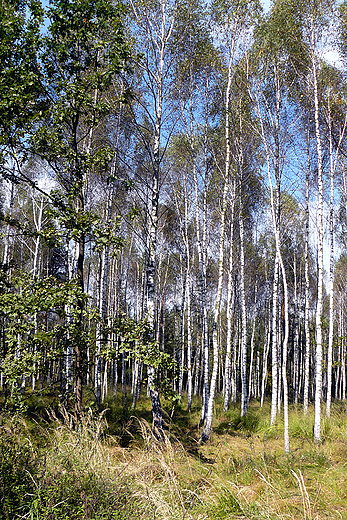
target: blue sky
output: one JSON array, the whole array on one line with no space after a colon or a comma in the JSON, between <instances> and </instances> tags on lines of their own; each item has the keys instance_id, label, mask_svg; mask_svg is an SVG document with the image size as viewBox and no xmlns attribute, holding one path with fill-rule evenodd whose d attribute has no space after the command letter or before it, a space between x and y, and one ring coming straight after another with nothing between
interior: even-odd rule
<instances>
[{"instance_id":1,"label":"blue sky","mask_svg":"<svg viewBox=\"0 0 347 520\"><path fill-rule=\"evenodd\" d=\"M262 0L262 4L266 12L270 7L270 0Z\"/></svg>"}]
</instances>

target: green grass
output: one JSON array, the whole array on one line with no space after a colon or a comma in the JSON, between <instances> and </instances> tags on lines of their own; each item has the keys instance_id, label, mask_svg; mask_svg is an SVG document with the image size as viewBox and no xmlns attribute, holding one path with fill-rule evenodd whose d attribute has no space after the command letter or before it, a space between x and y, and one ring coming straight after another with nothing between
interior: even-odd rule
<instances>
[{"instance_id":1,"label":"green grass","mask_svg":"<svg viewBox=\"0 0 347 520\"><path fill-rule=\"evenodd\" d=\"M91 406L79 422L72 412L58 408L57 401L46 396L41 400L36 396L29 400L26 418L3 416L0 420L0 511L0 519L63 520L72 518L78 520L128 520L132 519L193 520L235 519L244 520L325 520L347 518L347 463L346 414L343 406L334 404L330 419L322 418L322 445L316 446L313 439L314 409L310 409L305 417L299 407L289 409L291 450L289 456L283 452L283 424L280 416L275 426L270 426L270 403L261 410L258 403L252 403L247 417L241 417L238 407L223 413L221 398L216 399L213 434L206 444L200 445L200 401L195 396L191 414L186 411L185 400L173 410L170 402L163 401L166 430L165 442L159 443L154 440L150 428L151 415L149 399L142 395L135 410L125 410L123 396L118 394L115 401L111 397L105 404L105 409L100 415Z\"/></svg>"}]
</instances>

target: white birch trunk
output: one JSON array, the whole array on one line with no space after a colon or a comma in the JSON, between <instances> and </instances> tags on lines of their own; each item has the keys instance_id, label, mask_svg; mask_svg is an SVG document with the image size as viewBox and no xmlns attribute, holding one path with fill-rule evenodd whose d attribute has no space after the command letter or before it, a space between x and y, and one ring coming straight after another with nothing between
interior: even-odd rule
<instances>
[{"instance_id":1,"label":"white birch trunk","mask_svg":"<svg viewBox=\"0 0 347 520\"><path fill-rule=\"evenodd\" d=\"M289 453L290 448L289 443L289 428L288 405L288 395L287 372L287 356L289 333L289 315L288 292L286 274L280 247L280 241L279 230L275 223L276 223L276 211L271 176L269 171L270 196L273 220L275 231L276 253L281 270L284 296L284 311L285 329L282 348L282 375L283 393L284 415L284 445L286 453ZM281 402L279 398L277 402Z\"/></svg>"},{"instance_id":2,"label":"white birch trunk","mask_svg":"<svg viewBox=\"0 0 347 520\"><path fill-rule=\"evenodd\" d=\"M309 193L310 159L309 149L308 152L308 166L306 174L306 183L305 206L305 283L305 316L304 320L305 326L305 345L304 368L304 375L303 410L306 416L308 409L309 392L310 354L310 341L309 318L309 290L310 286L309 281L309 267L308 263L309 257Z\"/></svg>"},{"instance_id":3,"label":"white birch trunk","mask_svg":"<svg viewBox=\"0 0 347 520\"><path fill-rule=\"evenodd\" d=\"M327 367L327 386L326 409L326 417L330 417L332 385L332 368L333 348L334 326L334 171L333 152L332 131L331 124L330 103L329 105L328 123L329 127L329 141L330 163L330 205L329 220L330 242L330 255L329 278L329 333L328 344Z\"/></svg>"},{"instance_id":4,"label":"white birch trunk","mask_svg":"<svg viewBox=\"0 0 347 520\"><path fill-rule=\"evenodd\" d=\"M267 169L270 193L270 197L272 218L276 248L276 254L274 280L274 303L276 300L277 285L276 278L276 265L277 263L281 270L284 296L284 309L285 329L282 348L282 374L284 409L284 443L285 451L289 453L288 399L287 372L287 354L289 334L289 315L288 292L285 268L281 252L280 233L280 168L279 159L280 155L279 142L279 121L281 98L281 91L279 83L277 66L274 66L276 101L275 117L274 122L275 140L274 161L274 166L276 182L276 198L275 200L270 163L271 154L268 141L266 137L263 118L259 103L259 97L257 98L258 108L258 115L261 127L261 133L265 149ZM271 424L274 424L276 417L276 409L275 398L280 404L278 393L272 388ZM273 353L273 378L275 371L277 376L277 359ZM273 327L277 328L276 324L277 320L277 312L273 312Z\"/></svg>"},{"instance_id":5,"label":"white birch trunk","mask_svg":"<svg viewBox=\"0 0 347 520\"><path fill-rule=\"evenodd\" d=\"M103 402L108 393L108 361L106 360L104 364L104 371L102 389L102 402Z\"/></svg>"},{"instance_id":6,"label":"white birch trunk","mask_svg":"<svg viewBox=\"0 0 347 520\"><path fill-rule=\"evenodd\" d=\"M66 396L71 393L73 389L73 373L72 369L73 365L73 346L71 343L71 339L68 332L67 337L67 345L65 353L64 380L64 388L63 390ZM69 280L72 280L77 270L77 242L75 241L68 240L66 246L67 251L68 271ZM72 311L70 306L66 305L65 310L67 318L67 322L71 324L73 319L72 316Z\"/></svg>"},{"instance_id":7,"label":"white birch trunk","mask_svg":"<svg viewBox=\"0 0 347 520\"><path fill-rule=\"evenodd\" d=\"M264 333L265 340L263 351L262 375L261 388L260 403L260 407L263 407L267 380L267 374L268 356L270 348L271 336L271 316L269 311L269 318L267 326Z\"/></svg>"},{"instance_id":8,"label":"white birch trunk","mask_svg":"<svg viewBox=\"0 0 347 520\"><path fill-rule=\"evenodd\" d=\"M278 318L278 298L279 276L279 262L277 252L276 253L274 271L273 291L272 304L272 387L271 410L271 425L275 425L277 414L278 392L278 334L277 330Z\"/></svg>"},{"instance_id":9,"label":"white birch trunk","mask_svg":"<svg viewBox=\"0 0 347 520\"><path fill-rule=\"evenodd\" d=\"M280 254L280 260L284 293L284 305L285 327L285 331L282 350L282 370L283 392L284 414L284 444L285 452L289 453L290 449L289 434L289 424L288 401L288 394L287 371L287 356L289 333L289 311L288 292L286 276L283 260Z\"/></svg>"},{"instance_id":10,"label":"white birch trunk","mask_svg":"<svg viewBox=\"0 0 347 520\"><path fill-rule=\"evenodd\" d=\"M196 237L198 254L200 283L200 293L202 312L202 350L203 368L202 366L203 376L202 402L201 423L205 422L207 411L209 391L209 357L208 334L208 316L206 298L206 243L207 211L206 188L206 183L205 183L203 195L203 229L201 234L199 208L200 206L197 173L197 169L194 161L193 167L195 196L195 205L196 211L195 215L196 225ZM207 145L204 141L204 148L205 170L207 167ZM205 136L207 136L207 130L205 127Z\"/></svg>"},{"instance_id":11,"label":"white birch trunk","mask_svg":"<svg viewBox=\"0 0 347 520\"><path fill-rule=\"evenodd\" d=\"M231 396L231 371L232 361L231 357L232 353L232 298L234 290L233 285L233 240L234 218L235 196L235 188L233 185L232 192L230 215L230 238L229 261L228 277L227 296L227 332L226 343L225 366L224 389L224 402L223 407L224 411L228 410Z\"/></svg>"},{"instance_id":12,"label":"white birch trunk","mask_svg":"<svg viewBox=\"0 0 347 520\"><path fill-rule=\"evenodd\" d=\"M6 228L6 232L4 238L4 242L3 265L7 265L9 261L10 241L10 234L11 228L10 224L7 224ZM10 218L12 216L14 201L14 196L15 192L14 183L11 183L10 201L9 204L9 214Z\"/></svg>"},{"instance_id":13,"label":"white birch trunk","mask_svg":"<svg viewBox=\"0 0 347 520\"><path fill-rule=\"evenodd\" d=\"M184 362L184 344L185 340L184 336L185 326L185 305L186 289L187 271L183 261L182 256L180 256L182 288L181 286L181 298L180 321L179 335L178 366L178 394L181 395L182 393L183 382Z\"/></svg>"},{"instance_id":14,"label":"white birch trunk","mask_svg":"<svg viewBox=\"0 0 347 520\"><path fill-rule=\"evenodd\" d=\"M187 316L187 408L189 412L191 411L192 401L192 327L191 306L190 283L190 254L188 248L187 253L187 281L186 286Z\"/></svg>"},{"instance_id":15,"label":"white birch trunk","mask_svg":"<svg viewBox=\"0 0 347 520\"><path fill-rule=\"evenodd\" d=\"M229 185L229 174L225 180L221 212L220 240L219 249L219 259L218 282L214 313L212 338L213 346L213 365L210 386L207 415L206 415L204 428L201 437L201 441L203 442L207 441L210 435L212 427L213 406L216 388L219 356L218 333L218 326L220 310L220 306L222 293L224 253L225 225L227 205L227 200ZM228 175L229 173L229 164L228 166Z\"/></svg>"},{"instance_id":16,"label":"white birch trunk","mask_svg":"<svg viewBox=\"0 0 347 520\"><path fill-rule=\"evenodd\" d=\"M256 282L255 289L255 295L254 308L253 321L251 339L251 354L249 370L249 380L248 393L250 399L251 395L255 398L255 389L256 385L255 382L256 376L254 376L253 371L254 348L254 344L256 324L256 312L257 290L257 284ZM256 374L257 376L257 372L256 370Z\"/></svg>"},{"instance_id":17,"label":"white birch trunk","mask_svg":"<svg viewBox=\"0 0 347 520\"><path fill-rule=\"evenodd\" d=\"M42 225L43 208L44 200L42 195L39 206L38 214L36 217L36 202L33 195L32 200L33 216L35 228L38 234L41 231ZM39 251L40 241L40 236L38 235L35 241L35 245L33 263L32 278L33 276L33 280L37 274L38 270ZM34 359L32 379L32 391L34 391L36 382L35 376L36 370L35 354L36 352L36 343L33 347ZM34 318L34 334L36 335L38 331L38 326L37 313L35 313Z\"/></svg>"},{"instance_id":18,"label":"white birch trunk","mask_svg":"<svg viewBox=\"0 0 347 520\"><path fill-rule=\"evenodd\" d=\"M298 316L299 310L298 301L297 278L297 267L296 252L294 252L294 263L293 267L294 275L294 329L293 333L294 335L294 346L293 344L294 351L293 384L294 402L296 406L298 404L299 394L299 357L299 321Z\"/></svg>"},{"instance_id":19,"label":"white birch trunk","mask_svg":"<svg viewBox=\"0 0 347 520\"><path fill-rule=\"evenodd\" d=\"M205 270L200 233L199 199L198 190L196 156L195 146L194 111L193 92L194 86L192 64L190 64L189 94L189 123L187 122L185 114L185 107L181 103L181 111L183 120L186 128L186 132L190 145L193 168L193 174L195 197L195 213L197 240L198 255L200 271L202 300L203 304L203 316L206 312L206 323L203 324L207 332L207 315L205 301L206 301L205 292ZM187 173L184 169L184 224L182 227L183 240L185 245L186 259L186 277L185 298L187 309L187 405L188 412L191 412L193 388L192 361L192 328L191 305L190 261L190 245L188 229L189 220L188 195L187 189L188 185ZM202 410L206 410L203 404Z\"/></svg>"},{"instance_id":20,"label":"white birch trunk","mask_svg":"<svg viewBox=\"0 0 347 520\"><path fill-rule=\"evenodd\" d=\"M289 316L288 293L286 274L280 247L280 241L279 230L276 224L276 210L274 198L272 182L270 171L268 168L268 174L270 189L270 194L272 213L273 220L275 231L276 253L281 270L284 296L284 308L285 330L282 349L282 375L283 391L284 413L284 445L286 453L289 453L290 448L289 443L289 428L288 405L288 396L287 373L287 354L289 334Z\"/></svg>"},{"instance_id":21,"label":"white birch trunk","mask_svg":"<svg viewBox=\"0 0 347 520\"><path fill-rule=\"evenodd\" d=\"M243 210L241 191L241 185L240 188L240 215L239 222L240 244L240 273L241 295L241 329L242 327L241 336L241 417L246 415L248 408L247 383L247 374L246 370L247 358L247 319L246 308L245 285L245 276L244 271L245 267L244 244L244 235Z\"/></svg>"},{"instance_id":22,"label":"white birch trunk","mask_svg":"<svg viewBox=\"0 0 347 520\"><path fill-rule=\"evenodd\" d=\"M329 297L329 333L328 348L327 371L327 391L326 412L326 416L330 417L332 380L333 345L334 329L334 177L342 141L345 135L347 120L347 113L339 138L334 158L333 153L333 142L332 119L330 101L330 91L328 94L328 112L327 117L328 121L329 141L330 169L330 220L329 224L330 232L330 259L329 282L329 288L330 292Z\"/></svg>"},{"instance_id":23,"label":"white birch trunk","mask_svg":"<svg viewBox=\"0 0 347 520\"><path fill-rule=\"evenodd\" d=\"M257 399L260 398L260 353L259 346L257 350L256 361L256 370L255 389L255 396Z\"/></svg>"},{"instance_id":24,"label":"white birch trunk","mask_svg":"<svg viewBox=\"0 0 347 520\"><path fill-rule=\"evenodd\" d=\"M132 0L131 1L134 16L146 41L148 51L147 60L143 60L143 67L150 90L153 113L154 130L152 138L153 142L151 149L152 173L149 207L147 212L148 222L147 238L146 287L146 307L147 320L152 331L152 339L155 340L156 325L155 320L156 259L160 176L161 162L161 142L163 107L163 89L167 71L165 69L167 58L167 46L171 37L175 21L176 7L172 11L168 22L168 4L166 0L159 0L160 17L155 20L144 4L137 4ZM153 366L148 366L148 387L151 398L154 434L158 438L162 438L162 412L158 389L155 383L155 370Z\"/></svg>"},{"instance_id":25,"label":"white birch trunk","mask_svg":"<svg viewBox=\"0 0 347 520\"><path fill-rule=\"evenodd\" d=\"M237 361L239 337L239 321L238 321L234 335L233 356L231 383L231 399L233 403L234 407L236 405L237 397L237 392L238 370L238 365Z\"/></svg>"},{"instance_id":26,"label":"white birch trunk","mask_svg":"<svg viewBox=\"0 0 347 520\"><path fill-rule=\"evenodd\" d=\"M99 300L98 304L99 318L96 329L96 340L95 363L95 390L97 405L99 410L103 400L102 393L102 363L101 350L105 340L105 335L103 329L106 323L108 286L109 274L109 250L110 246L108 244L102 249L100 275L99 284ZM107 196L107 201L105 213L105 218L106 222L110 222L112 209L113 189L111 187ZM105 364L105 368L107 368L107 364ZM106 378L107 376L107 370L106 372Z\"/></svg>"},{"instance_id":27,"label":"white birch trunk","mask_svg":"<svg viewBox=\"0 0 347 520\"><path fill-rule=\"evenodd\" d=\"M315 32L313 18L311 18L311 55L313 79L314 97L315 133L316 141L317 157L318 204L317 218L318 238L318 279L317 296L316 319L316 354L315 395L315 411L314 434L314 439L316 443L321 443L321 409L322 387L322 346L322 327L323 295L323 279L324 275L323 252L323 166L319 117L318 78L317 71L315 45Z\"/></svg>"}]
</instances>

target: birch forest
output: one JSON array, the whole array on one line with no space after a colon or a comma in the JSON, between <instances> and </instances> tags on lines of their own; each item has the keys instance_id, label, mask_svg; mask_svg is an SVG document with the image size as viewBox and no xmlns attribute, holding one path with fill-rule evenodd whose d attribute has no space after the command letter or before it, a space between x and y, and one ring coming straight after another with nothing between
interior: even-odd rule
<instances>
[{"instance_id":1,"label":"birch forest","mask_svg":"<svg viewBox=\"0 0 347 520\"><path fill-rule=\"evenodd\" d=\"M235 406L245 418L252 403L269 404L271 426L283 421L283 451L290 453L289 414L298 408L303 422L310 406L314 408L314 443L322 443L321 423L330 416L332 405L346 400L347 274L347 3L321 0L273 0L267 9L257 0L129 0L121 4L103 0L1 0L0 5L0 225L0 400L1 414L24 413L31 396L49 395L79 418L88 407L100 413L115 398L129 414L143 402L150 403L153 436L159 444L168 429L162 406L167 409L199 407L199 443L211 439L216 399L226 412Z\"/></svg>"}]
</instances>

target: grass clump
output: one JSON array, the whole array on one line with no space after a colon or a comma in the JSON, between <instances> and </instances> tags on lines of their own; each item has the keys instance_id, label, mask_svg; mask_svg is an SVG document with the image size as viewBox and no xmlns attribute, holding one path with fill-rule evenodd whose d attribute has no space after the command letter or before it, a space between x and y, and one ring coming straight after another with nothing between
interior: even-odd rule
<instances>
[{"instance_id":1,"label":"grass clump","mask_svg":"<svg viewBox=\"0 0 347 520\"><path fill-rule=\"evenodd\" d=\"M245 511L237 497L230 490L226 489L220 489L216 497L216 502L211 506L209 510L209 514L211 518L220 519L222 520L230 518L231 515L236 516L244 515Z\"/></svg>"}]
</instances>

